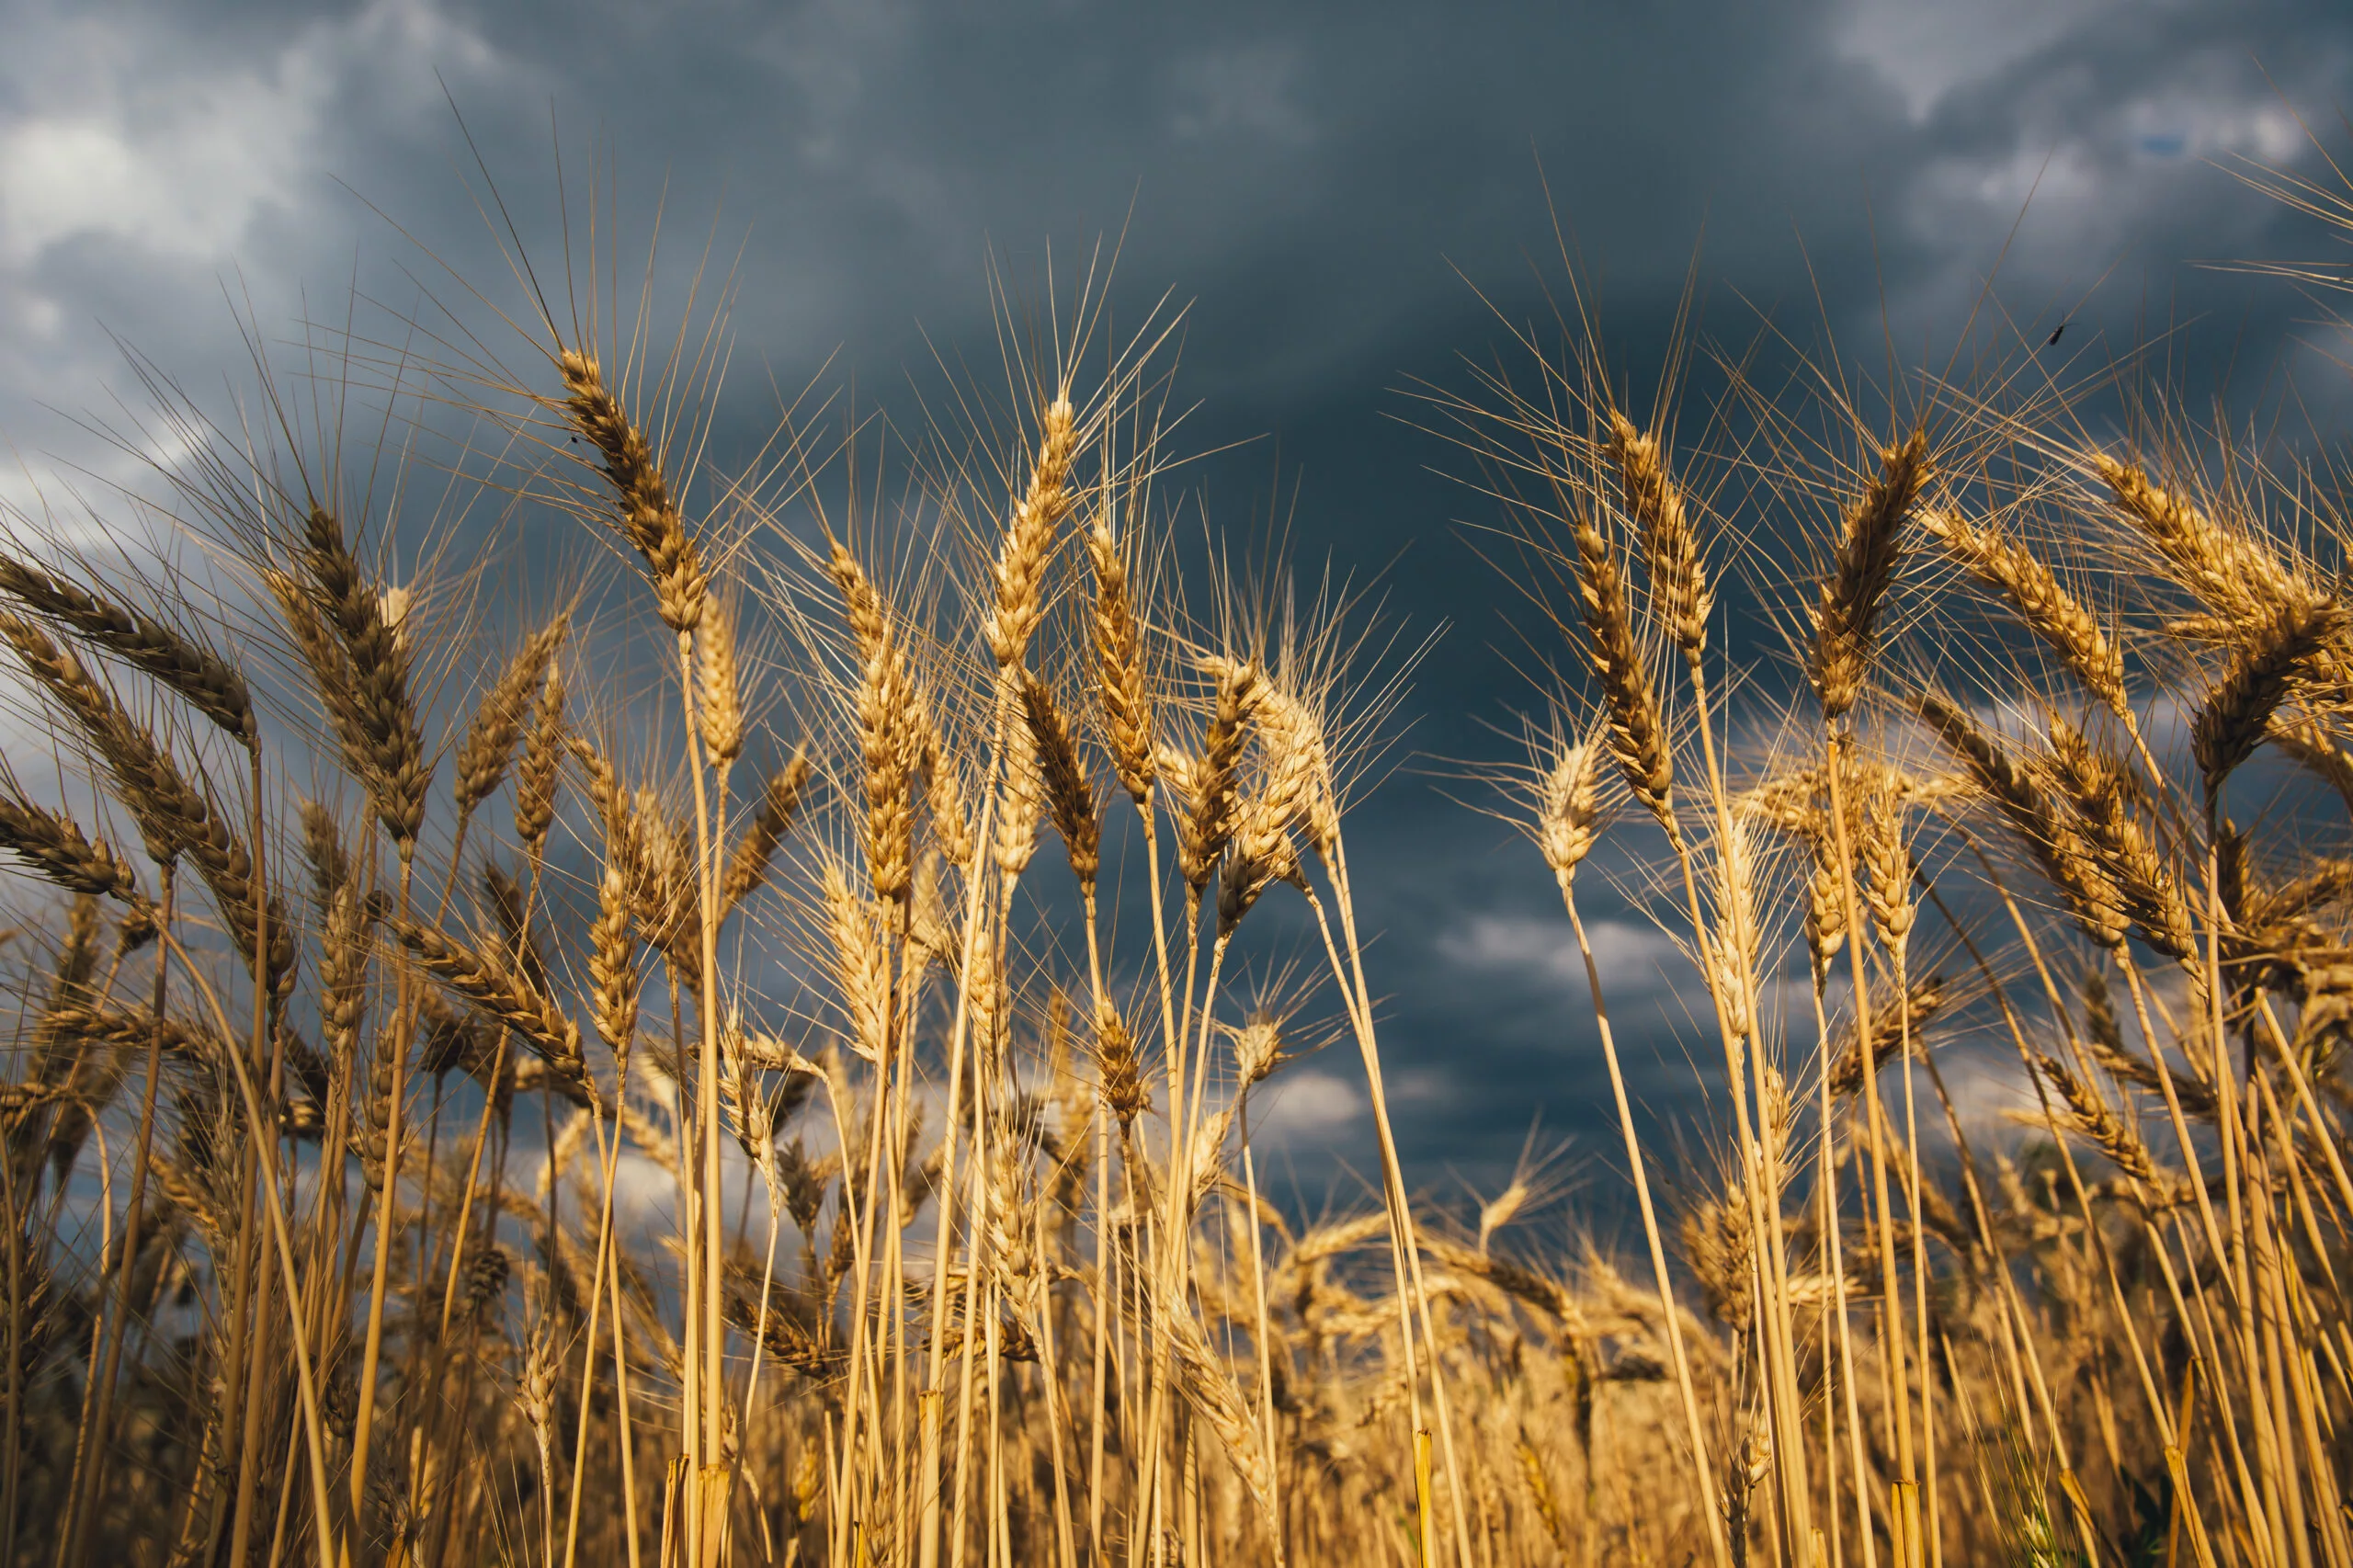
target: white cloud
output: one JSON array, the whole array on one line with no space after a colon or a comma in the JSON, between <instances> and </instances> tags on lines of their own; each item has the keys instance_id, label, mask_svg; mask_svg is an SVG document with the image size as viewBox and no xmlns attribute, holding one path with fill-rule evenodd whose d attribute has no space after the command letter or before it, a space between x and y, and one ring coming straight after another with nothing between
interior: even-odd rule
<instances>
[{"instance_id":1,"label":"white cloud","mask_svg":"<svg viewBox=\"0 0 2353 1568\"><path fill-rule=\"evenodd\" d=\"M1457 967L1491 973L1516 973L1554 987L1584 988L1587 977L1571 929L1564 918L1478 915L1439 936L1436 944L1439 956ZM1649 992L1666 983L1667 966L1681 960L1678 948L1665 933L1647 924L1606 919L1587 922L1586 932L1605 986L1613 997Z\"/></svg>"},{"instance_id":2,"label":"white cloud","mask_svg":"<svg viewBox=\"0 0 2353 1568\"><path fill-rule=\"evenodd\" d=\"M1336 1074L1311 1068L1297 1068L1279 1074L1252 1097L1251 1131L1254 1142L1262 1137L1276 1143L1322 1141L1350 1125L1360 1125L1369 1112L1369 1099L1359 1085Z\"/></svg>"},{"instance_id":3,"label":"white cloud","mask_svg":"<svg viewBox=\"0 0 2353 1568\"><path fill-rule=\"evenodd\" d=\"M478 72L492 62L487 45L424 0L374 0L353 16L297 28L275 55L215 62L165 22L134 30L72 21L28 40L7 81L16 108L0 126L0 267L28 268L57 245L86 236L124 243L158 256L218 264L229 260L261 212L307 195L324 157L335 150L331 120L358 74L392 86L406 108L423 108L433 68Z\"/></svg>"},{"instance_id":4,"label":"white cloud","mask_svg":"<svg viewBox=\"0 0 2353 1568\"><path fill-rule=\"evenodd\" d=\"M169 9L108 14L27 7L10 17L10 49L0 56L0 434L22 444L40 419L30 401L68 411L105 407L121 360L97 317L146 347L206 346L197 362L235 363L224 280L275 337L309 282L347 268L352 219L358 209L332 187L368 146L448 114L441 82L470 87L496 69L509 89L521 84L471 27L444 15L431 0L372 0L355 10L265 34L227 22L209 28ZM0 500L38 510L41 473L0 477ZM109 480L129 476L124 453L74 454Z\"/></svg>"},{"instance_id":5,"label":"white cloud","mask_svg":"<svg viewBox=\"0 0 2353 1568\"><path fill-rule=\"evenodd\" d=\"M2106 10L2120 9L2114 0L1987 0L1970 6L1921 5L1915 0L1850 0L1831 33L1833 49L1841 56L1868 64L1896 89L1915 122L1923 119L1954 88L1998 74Z\"/></svg>"}]
</instances>

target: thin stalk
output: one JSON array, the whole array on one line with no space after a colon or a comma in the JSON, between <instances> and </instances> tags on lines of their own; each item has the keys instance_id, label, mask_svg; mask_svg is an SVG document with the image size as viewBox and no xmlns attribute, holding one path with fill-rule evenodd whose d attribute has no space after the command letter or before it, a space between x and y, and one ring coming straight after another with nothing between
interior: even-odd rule
<instances>
[{"instance_id":1,"label":"thin stalk","mask_svg":"<svg viewBox=\"0 0 2353 1568\"><path fill-rule=\"evenodd\" d=\"M298 1387L312 1471L315 1519L314 1539L321 1568L336 1568L335 1536L313 1367L301 1315L289 1293L289 1313L297 1361ZM279 1187L272 1138L257 1138L253 1142L265 1176L266 1209L280 1265L290 1279L294 1277L293 1259L284 1212L278 1201ZM261 1124L259 1100L244 1061L233 1051L227 1051L249 1119L256 1126ZM225 1035L226 1019L210 983L180 950L182 962ZM157 938L179 951L177 939L161 928Z\"/></svg>"},{"instance_id":2,"label":"thin stalk","mask_svg":"<svg viewBox=\"0 0 2353 1568\"><path fill-rule=\"evenodd\" d=\"M1692 1477L1699 1491L1698 1510L1706 1523L1711 1555L1719 1568L1729 1568L1733 1562L1718 1501L1703 1418L1684 1342L1656 1211L1597 964L1571 886L1563 879L1562 894L1583 961L1644 1232L1679 1401L1693 1457ZM1848 1379L1848 1399L1852 1402L1852 1379Z\"/></svg>"},{"instance_id":3,"label":"thin stalk","mask_svg":"<svg viewBox=\"0 0 2353 1568\"><path fill-rule=\"evenodd\" d=\"M415 984L408 964L396 968L398 992L391 1049L394 1057L389 1089L383 1175L377 1196L374 1258L364 1337L349 1482L350 1505L355 1520L364 1517L368 1465L375 1414L377 1373L381 1352L384 1309L390 1272L392 1236L394 1227L402 1124L401 1116ZM413 885L414 855L402 854L397 907L403 919L407 917Z\"/></svg>"},{"instance_id":4,"label":"thin stalk","mask_svg":"<svg viewBox=\"0 0 2353 1568\"><path fill-rule=\"evenodd\" d=\"M1853 1483L1858 1530L1865 1568L1877 1568L1876 1535L1871 1523L1867 1464L1857 1392L1836 1193L1836 1121L1830 1082L1829 1035L1825 1000L1826 961L1812 964L1812 997L1823 1059L1819 1081L1822 1151L1820 1159L1823 1243L1836 1314L1838 1379L1843 1393L1854 1477ZM1832 1516L1834 1557L1838 1544L1834 1479L1829 1510ZM1825 1401L1825 1423L1829 1418L1833 1402ZM1658 1261L1664 1286L1663 1254Z\"/></svg>"},{"instance_id":5,"label":"thin stalk","mask_svg":"<svg viewBox=\"0 0 2353 1568\"><path fill-rule=\"evenodd\" d=\"M150 1004L153 1025L145 1063L140 1117L116 1283L114 1313L108 1318L91 1425L93 1456L102 1456L108 1449L112 1392L119 1375L123 1345L129 1335L133 1276L138 1256L160 1078L169 966L168 949L158 944ZM78 1492L68 1539L74 1543L66 1561L76 1561L89 1524L89 1513L103 1484L102 1474ZM159 895L154 918L160 928L168 926L174 915L175 865L167 860L159 865Z\"/></svg>"},{"instance_id":6,"label":"thin stalk","mask_svg":"<svg viewBox=\"0 0 2353 1568\"><path fill-rule=\"evenodd\" d=\"M1899 1505L1892 1523L1898 1535L1894 1553L1900 1568L1918 1568L1916 1532L1906 1527L1917 1484L1909 1414L1910 1394L1902 1324L1899 1278L1894 1257L1877 1077L1866 1058L1863 1074L1883 1287L1881 1320L1884 1372L1895 1429L1899 1477L1894 1494ZM1847 745L1844 731L1834 725L1828 728L1824 754L1834 844L1845 904L1853 980L1857 1039L1867 1045L1873 1036L1864 925L1855 885L1856 861L1847 823L1843 757Z\"/></svg>"}]
</instances>

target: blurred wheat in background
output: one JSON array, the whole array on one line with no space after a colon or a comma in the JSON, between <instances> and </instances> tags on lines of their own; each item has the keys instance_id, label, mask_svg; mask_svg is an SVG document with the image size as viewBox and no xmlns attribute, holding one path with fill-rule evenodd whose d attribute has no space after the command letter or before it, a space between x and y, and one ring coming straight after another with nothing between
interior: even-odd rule
<instances>
[{"instance_id":1,"label":"blurred wheat in background","mask_svg":"<svg viewBox=\"0 0 2353 1568\"><path fill-rule=\"evenodd\" d=\"M636 309L514 257L525 303L478 334L422 318L401 347L347 334L281 365L255 334L256 384L223 422L155 379L159 508L201 572L78 558L58 517L13 517L0 579L16 703L50 749L8 759L0 835L25 879L3 957L18 1006L6 1065L0 1563L2353 1563L2347 1045L2353 1028L2353 618L2339 599L2346 518L2335 472L2147 401L2113 434L2025 368L1858 389L1834 362L1795 400L1739 375L1692 436L1674 385L1642 407L1608 372L1591 321L1426 400L1552 627L1512 809L1555 876L1602 1041L1562 1080L1611 1087L1639 1241L1564 1255L1511 1243L1538 1172L1466 1216L1399 1163L1382 1081L1378 965L1349 881L1350 795L1385 748L1398 660L1356 596L1184 553L1154 480L1171 464L1171 316L1113 335L1099 278L1006 321L1002 382L962 381L921 441L795 418L743 469L707 456L726 358L725 308ZM1603 835L1698 976L1707 1178L1663 1185L1633 1111L1576 878ZM1382 1155L1368 1204L1307 1223L1261 1192L1253 1103L1299 1054L1351 1048ZM1939 1058L1964 1028L2010 1056L2016 1136L1973 1138ZM549 515L575 518L585 567L517 586L480 545ZM1795 699L1766 698L1718 605L1737 591L1786 633ZM1307 947L1256 937L1279 901ZM2340 196L2275 191L2353 228Z\"/></svg>"}]
</instances>

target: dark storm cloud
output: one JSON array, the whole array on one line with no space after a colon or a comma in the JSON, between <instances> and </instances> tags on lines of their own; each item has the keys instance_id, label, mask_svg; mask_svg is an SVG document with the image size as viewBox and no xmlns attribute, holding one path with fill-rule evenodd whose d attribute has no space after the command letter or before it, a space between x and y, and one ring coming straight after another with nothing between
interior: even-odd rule
<instances>
[{"instance_id":1,"label":"dark storm cloud","mask_svg":"<svg viewBox=\"0 0 2353 1568\"><path fill-rule=\"evenodd\" d=\"M449 287L368 204L511 304L446 85L542 267L560 257L551 142L560 140L577 203L592 167L623 207L622 252L638 255L660 201L672 288L706 243L740 266L733 435L766 419L765 378L795 387L838 346L841 375L887 404L933 352L995 360L983 260L996 246L1017 291L1036 292L1050 239L1065 285L1095 238L1127 228L1119 297L1132 318L1165 288L1191 301L1182 389L1206 402L1190 435L1203 449L1264 432L1278 438L1197 471L1209 515L1238 527L1263 512L1278 473L1297 482L1294 548L1385 582L1390 608L1421 629L1453 621L1409 703L1415 744L1444 756L1495 755L1512 691L1497 581L1449 530L1475 500L1425 469L1464 465L1391 415L1414 410L1390 390L1421 377L1461 385L1454 355L1486 351L1508 321L1543 313L1529 256L1558 284L1546 186L1603 303L1618 362L1647 376L1703 226L1711 327L1743 338L1761 308L1803 342L1823 324L1862 350L1882 331L1934 357L1957 334L2023 210L1999 282L2006 305L2097 353L2206 312L2246 365L2302 364L2289 291L2183 264L2321 252L2324 236L2211 167L2215 159L2314 168L2294 116L2331 125L2353 60L2353 24L2334 5L1896 4L1582 6L472 5L381 0L358 6L0 5L0 427L21 449L107 465L38 406L88 407L126 383L103 324L201 392L243 367L222 284L274 335L305 311L335 317L348 284L406 309L418 279ZM1359 817L1359 882L1381 940L1392 1052L1411 1145L1427 1158L1488 1164L1540 1103L1563 1130L1604 1127L1579 975L1563 970L1550 883L1510 832L1447 802L1409 772ZM1648 1099L1673 1103L1682 1048L1655 1049L1682 1006L1641 913L1608 911L1648 1040L1633 1042ZM1338 1065L1292 1096L1296 1137L1346 1136L1352 1103ZM0 494L30 505L30 480L11 474Z\"/></svg>"}]
</instances>

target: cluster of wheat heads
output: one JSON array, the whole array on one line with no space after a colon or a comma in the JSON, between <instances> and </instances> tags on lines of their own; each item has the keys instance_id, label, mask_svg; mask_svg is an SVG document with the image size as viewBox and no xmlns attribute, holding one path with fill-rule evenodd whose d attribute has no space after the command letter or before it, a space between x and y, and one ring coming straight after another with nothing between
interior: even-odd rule
<instances>
[{"instance_id":1,"label":"cluster of wheat heads","mask_svg":"<svg viewBox=\"0 0 2353 1568\"><path fill-rule=\"evenodd\" d=\"M264 387L277 444L171 406L186 461L162 475L213 590L92 569L28 520L0 563L0 629L60 793L6 779L0 831L19 869L72 898L54 930L14 941L20 1014L6 1091L6 1344L0 1562L1029 1562L1325 1560L1376 1536L1426 1561L1471 1551L1470 1469L1442 1362L1469 1353L1415 1225L1389 1126L1341 812L1384 699L1353 690L1338 610L1220 588L1189 618L1154 513L1163 322L1084 376L1101 323L1091 308L1043 354L1017 358L999 421L917 458L903 506L827 511L804 446L780 441L754 477L717 475L700 456L714 360L547 325L525 377L454 348L429 398L494 421L493 461L335 467L340 426ZM1301 1229L1259 1195L1251 1096L1306 1045L1355 1044L1382 1156L1377 1211ZM545 611L489 603L494 571L438 574L486 510L576 518L600 563ZM1270 899L1299 900L1310 957L1273 965L1245 928ZM436 466L457 500L419 500Z\"/></svg>"},{"instance_id":2,"label":"cluster of wheat heads","mask_svg":"<svg viewBox=\"0 0 2353 1568\"><path fill-rule=\"evenodd\" d=\"M2345 1040L2349 621L2338 599L2344 532L2325 465L2268 466L2250 439L2160 416L2132 439L2094 440L2054 394L2006 409L1927 383L1919 414L1875 429L1829 376L1826 421L1793 415L1739 375L1708 437L1683 450L1615 396L1586 332L1534 392L1489 373L1473 396L1438 398L1532 559L1552 574L1563 677L1532 746L1527 815L1584 957L1679 1400L1677 1441L1715 1560L1915 1564L1968 1561L2352 1562L2353 1369ZM1717 1155L1672 1215L1653 1193L1575 873L1619 813L1648 857L1636 885L1693 961L1706 1034ZM1719 572L1743 553L1743 535L1820 540L1814 560L1757 574L1805 676L1787 710L1732 720L1721 693L1744 671L1709 641ZM1675 1330L1676 1242L1715 1326L1692 1345ZM1988 1095L2029 1136L1987 1137ZM1962 1081L1939 1059L1969 1039Z\"/></svg>"},{"instance_id":3,"label":"cluster of wheat heads","mask_svg":"<svg viewBox=\"0 0 2353 1568\"><path fill-rule=\"evenodd\" d=\"M1589 354L1527 396L1498 376L1450 408L1535 561L1556 573L1565 682L1533 751L1527 812L1594 997L1608 1077L1642 1237L1630 1260L1499 1245L1536 1195L1517 1180L1468 1224L1414 1200L1392 1136L1343 810L1381 716L1342 606L1184 583L1161 510L1165 322L1112 351L1091 305L911 462L904 503L833 502L794 439L732 475L705 458L717 331L668 356L547 316L514 375L454 334L429 401L484 416L499 439L361 472L266 385L273 439L176 414L165 488L203 577L91 568L28 519L0 554L0 636L41 763L0 773L0 846L51 892L0 945L19 1008L0 1107L6 1226L0 1562L1059 1563L1719 1562L2348 1562L2346 1083L2353 883L2331 812L2353 793L2343 690L2353 655L2326 485L2169 424L2130 444L2090 440L2058 398L2006 409L1936 388L1917 422L1806 421L1736 382L1741 438L1684 444L1613 397ZM1665 1183L1640 1139L1576 874L1621 816L1639 892L1677 933L1705 993L1714 1163ZM1302 1225L1264 1198L1251 1122L1271 1076L1326 1041L1353 1043L1381 1158L1371 1210ZM1794 632L1802 699L1735 750L1719 590L1744 532L1793 538L1813 518L1821 560L1746 585ZM444 571L483 514L556 517L599 548L583 583L498 604L494 571ZM2012 1134L1987 1136L1988 1060L2006 1055Z\"/></svg>"}]
</instances>

